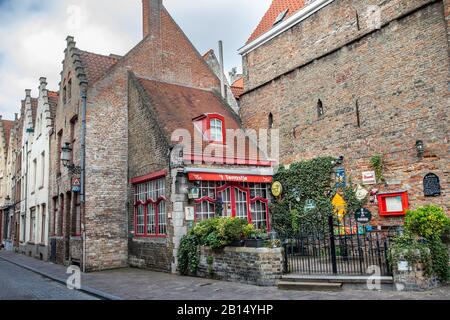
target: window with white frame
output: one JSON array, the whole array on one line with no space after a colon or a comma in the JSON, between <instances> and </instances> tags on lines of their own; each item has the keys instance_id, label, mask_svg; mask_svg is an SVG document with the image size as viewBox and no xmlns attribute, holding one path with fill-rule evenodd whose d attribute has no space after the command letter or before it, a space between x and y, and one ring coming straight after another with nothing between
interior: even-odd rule
<instances>
[{"instance_id":1,"label":"window with white frame","mask_svg":"<svg viewBox=\"0 0 450 320\"><path fill-rule=\"evenodd\" d=\"M219 142L223 142L223 124L222 120L215 118L214 118L210 120L210 137L211 141Z\"/></svg>"},{"instance_id":2,"label":"window with white frame","mask_svg":"<svg viewBox=\"0 0 450 320\"><path fill-rule=\"evenodd\" d=\"M166 199L165 193L166 187L165 177L149 181L143 183L135 184L135 234L139 237L155 237L167 235L167 222Z\"/></svg>"},{"instance_id":3,"label":"window with white frame","mask_svg":"<svg viewBox=\"0 0 450 320\"><path fill-rule=\"evenodd\" d=\"M216 216L216 204L218 199L222 200L223 208L222 216L231 216L246 219L251 223L259 230L270 230L269 217L269 207L270 185L263 183L247 183L241 184L210 181L199 181L195 184L200 188L200 198L195 201L195 210L197 222L212 218Z\"/></svg>"}]
</instances>

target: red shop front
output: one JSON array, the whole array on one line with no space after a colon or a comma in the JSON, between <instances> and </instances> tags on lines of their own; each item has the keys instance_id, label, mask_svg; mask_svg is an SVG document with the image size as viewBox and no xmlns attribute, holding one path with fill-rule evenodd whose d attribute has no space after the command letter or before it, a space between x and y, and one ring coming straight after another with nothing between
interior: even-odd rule
<instances>
[{"instance_id":1,"label":"red shop front","mask_svg":"<svg viewBox=\"0 0 450 320\"><path fill-rule=\"evenodd\" d=\"M270 189L272 181L272 176L268 175L240 174L209 173L203 172L189 172L188 177L192 185L198 189L198 198L194 200L195 206L195 217L196 221L200 221L214 217L216 214L216 206L220 203L223 208L222 216L235 217L246 219L251 223L254 224L256 229L270 231L269 205L270 201Z\"/></svg>"}]
</instances>

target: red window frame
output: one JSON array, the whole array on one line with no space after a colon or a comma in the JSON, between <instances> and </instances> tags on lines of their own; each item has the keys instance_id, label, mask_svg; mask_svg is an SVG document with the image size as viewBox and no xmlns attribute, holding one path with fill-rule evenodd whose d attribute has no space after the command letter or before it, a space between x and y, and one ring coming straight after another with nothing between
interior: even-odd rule
<instances>
[{"instance_id":1,"label":"red window frame","mask_svg":"<svg viewBox=\"0 0 450 320\"><path fill-rule=\"evenodd\" d=\"M137 238L167 238L167 233L163 234L159 234L159 206L162 201L167 201L167 198L165 196L161 196L157 199L148 199L145 201L137 200L134 204L134 236ZM167 170L163 170L154 173L139 177L131 179L131 183L133 184L135 192L134 195L135 196L137 192L138 185L146 183L163 178L167 177ZM148 234L148 205L152 205L154 209L155 213L155 234ZM144 213L144 234L138 232L138 226L137 222L138 208L143 205ZM166 233L167 231L167 223L166 225Z\"/></svg>"},{"instance_id":2,"label":"red window frame","mask_svg":"<svg viewBox=\"0 0 450 320\"><path fill-rule=\"evenodd\" d=\"M409 209L409 202L408 193L406 191L402 192L388 193L378 194L379 214L381 216L402 216L406 215L406 211ZM394 198L397 197L401 197L402 199L402 203L403 211L393 212L388 212L387 210L386 199L389 198Z\"/></svg>"},{"instance_id":3,"label":"red window frame","mask_svg":"<svg viewBox=\"0 0 450 320\"><path fill-rule=\"evenodd\" d=\"M239 183L227 183L220 187L216 188L216 197L219 192L222 192L230 188L230 199L232 212L231 217L237 217L236 198L235 190L238 189L246 193L247 213L247 219L250 224L254 223L253 222L251 211L251 205L256 202L260 201L266 204L266 218L267 232L270 232L271 228L269 216L269 200L258 196L254 198L251 198L251 189L247 187L241 186ZM217 200L207 196L194 200L194 203L197 204L201 203L205 201L216 204ZM195 218L195 222L197 222L197 209L194 205Z\"/></svg>"}]
</instances>

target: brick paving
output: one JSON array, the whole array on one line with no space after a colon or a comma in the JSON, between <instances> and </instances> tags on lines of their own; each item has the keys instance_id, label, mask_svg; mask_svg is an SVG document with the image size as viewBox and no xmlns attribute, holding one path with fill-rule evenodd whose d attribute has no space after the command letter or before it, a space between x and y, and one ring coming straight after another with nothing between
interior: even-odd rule
<instances>
[{"instance_id":1,"label":"brick paving","mask_svg":"<svg viewBox=\"0 0 450 320\"><path fill-rule=\"evenodd\" d=\"M428 292L405 292L387 291L375 292L364 290L346 290L341 292L287 291L282 291L274 287L261 287L236 283L181 276L145 270L125 268L82 275L82 285L119 298L129 300L450 300L450 286L438 288ZM61 279L67 278L65 267L41 261L25 256L3 251L0 254L0 261L4 259L12 262Z\"/></svg>"},{"instance_id":2,"label":"brick paving","mask_svg":"<svg viewBox=\"0 0 450 320\"><path fill-rule=\"evenodd\" d=\"M91 296L75 290L69 290L63 285L30 271L24 269L3 260L0 260L0 300L95 300L95 298Z\"/></svg>"}]
</instances>

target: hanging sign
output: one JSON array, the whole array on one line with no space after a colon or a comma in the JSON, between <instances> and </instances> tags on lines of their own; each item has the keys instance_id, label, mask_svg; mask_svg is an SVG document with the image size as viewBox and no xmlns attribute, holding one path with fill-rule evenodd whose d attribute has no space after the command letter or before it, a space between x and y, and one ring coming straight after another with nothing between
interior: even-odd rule
<instances>
[{"instance_id":1,"label":"hanging sign","mask_svg":"<svg viewBox=\"0 0 450 320\"><path fill-rule=\"evenodd\" d=\"M283 192L283 188L281 183L277 181L272 184L272 188L271 188L273 196L277 197L281 196L282 192Z\"/></svg>"},{"instance_id":2,"label":"hanging sign","mask_svg":"<svg viewBox=\"0 0 450 320\"><path fill-rule=\"evenodd\" d=\"M185 217L186 221L194 221L195 219L195 212L194 207L185 207Z\"/></svg>"},{"instance_id":3,"label":"hanging sign","mask_svg":"<svg viewBox=\"0 0 450 320\"><path fill-rule=\"evenodd\" d=\"M334 206L334 211L337 216L339 221L342 221L346 213L346 208L347 204L343 197L339 194L336 194L333 199L332 202L333 208Z\"/></svg>"},{"instance_id":4,"label":"hanging sign","mask_svg":"<svg viewBox=\"0 0 450 320\"><path fill-rule=\"evenodd\" d=\"M372 185L376 184L376 175L375 171L368 171L362 173L362 183L365 185Z\"/></svg>"},{"instance_id":5,"label":"hanging sign","mask_svg":"<svg viewBox=\"0 0 450 320\"><path fill-rule=\"evenodd\" d=\"M433 197L440 196L441 194L441 190L440 181L439 177L435 174L433 173L429 173L424 177L423 181L424 195L427 197Z\"/></svg>"},{"instance_id":6,"label":"hanging sign","mask_svg":"<svg viewBox=\"0 0 450 320\"><path fill-rule=\"evenodd\" d=\"M316 209L317 205L315 201L311 199L308 199L305 204L304 209L304 213L308 213L314 211Z\"/></svg>"},{"instance_id":7,"label":"hanging sign","mask_svg":"<svg viewBox=\"0 0 450 320\"><path fill-rule=\"evenodd\" d=\"M365 224L369 223L372 219L372 214L369 210L365 208L361 208L361 209L356 210L355 215L355 219L358 223Z\"/></svg>"},{"instance_id":8,"label":"hanging sign","mask_svg":"<svg viewBox=\"0 0 450 320\"><path fill-rule=\"evenodd\" d=\"M345 169L343 168L338 168L336 171L336 188L345 188L346 186L346 176Z\"/></svg>"},{"instance_id":9,"label":"hanging sign","mask_svg":"<svg viewBox=\"0 0 450 320\"><path fill-rule=\"evenodd\" d=\"M73 178L72 183L72 192L77 193L81 192L81 183L80 178Z\"/></svg>"}]
</instances>

